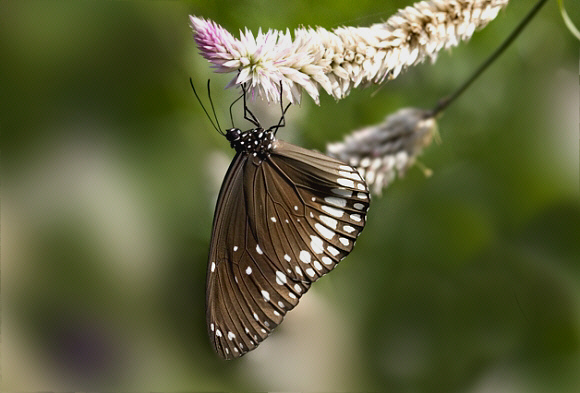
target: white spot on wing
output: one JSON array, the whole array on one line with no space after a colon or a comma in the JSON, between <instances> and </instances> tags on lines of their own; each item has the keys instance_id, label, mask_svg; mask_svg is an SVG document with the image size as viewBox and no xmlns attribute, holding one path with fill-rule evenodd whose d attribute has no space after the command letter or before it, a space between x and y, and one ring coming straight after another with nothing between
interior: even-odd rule
<instances>
[{"instance_id":1,"label":"white spot on wing","mask_svg":"<svg viewBox=\"0 0 580 393\"><path fill-rule=\"evenodd\" d=\"M214 272L216 267L216 266L215 262L212 262L211 265L211 272Z\"/></svg>"},{"instance_id":2,"label":"white spot on wing","mask_svg":"<svg viewBox=\"0 0 580 393\"><path fill-rule=\"evenodd\" d=\"M264 290L262 290L261 293L265 301L269 301L270 300L270 296L268 292Z\"/></svg>"},{"instance_id":3,"label":"white spot on wing","mask_svg":"<svg viewBox=\"0 0 580 393\"><path fill-rule=\"evenodd\" d=\"M306 268L306 272L310 277L314 277L316 274L316 273L313 268L308 268L307 270Z\"/></svg>"},{"instance_id":4,"label":"white spot on wing","mask_svg":"<svg viewBox=\"0 0 580 393\"><path fill-rule=\"evenodd\" d=\"M273 217L270 218L272 222L276 223L277 222L276 217L271 216Z\"/></svg>"},{"instance_id":5,"label":"white spot on wing","mask_svg":"<svg viewBox=\"0 0 580 393\"><path fill-rule=\"evenodd\" d=\"M236 337L234 333L230 331L228 333L228 338L230 341L234 339Z\"/></svg>"},{"instance_id":6,"label":"white spot on wing","mask_svg":"<svg viewBox=\"0 0 580 393\"><path fill-rule=\"evenodd\" d=\"M367 199L367 195L364 193L358 192L357 195L358 198L361 199Z\"/></svg>"},{"instance_id":7,"label":"white spot on wing","mask_svg":"<svg viewBox=\"0 0 580 393\"><path fill-rule=\"evenodd\" d=\"M335 232L327 228L319 223L315 223L315 227L318 232L324 237L328 239L332 239L334 237L335 233Z\"/></svg>"},{"instance_id":8,"label":"white spot on wing","mask_svg":"<svg viewBox=\"0 0 580 393\"><path fill-rule=\"evenodd\" d=\"M250 275L252 272L252 268L249 266L248 266L245 271L247 275Z\"/></svg>"},{"instance_id":9,"label":"white spot on wing","mask_svg":"<svg viewBox=\"0 0 580 393\"><path fill-rule=\"evenodd\" d=\"M355 228L351 226L347 225L346 224L343 228L345 232L351 233L355 231Z\"/></svg>"},{"instance_id":10,"label":"white spot on wing","mask_svg":"<svg viewBox=\"0 0 580 393\"><path fill-rule=\"evenodd\" d=\"M350 179L338 178L337 181L337 183L341 185L346 187L350 187L354 188L354 182L351 180Z\"/></svg>"},{"instance_id":11,"label":"white spot on wing","mask_svg":"<svg viewBox=\"0 0 580 393\"><path fill-rule=\"evenodd\" d=\"M360 181L361 179L358 173L354 172L351 172L339 171L338 174L347 178L355 180Z\"/></svg>"},{"instance_id":12,"label":"white spot on wing","mask_svg":"<svg viewBox=\"0 0 580 393\"><path fill-rule=\"evenodd\" d=\"M340 164L339 169L347 171L352 171L353 169L352 167L344 165L341 165Z\"/></svg>"},{"instance_id":13,"label":"white spot on wing","mask_svg":"<svg viewBox=\"0 0 580 393\"><path fill-rule=\"evenodd\" d=\"M318 261L314 261L314 266L317 270L321 271L319 270L322 270L323 267L322 266Z\"/></svg>"},{"instance_id":14,"label":"white spot on wing","mask_svg":"<svg viewBox=\"0 0 580 393\"><path fill-rule=\"evenodd\" d=\"M287 281L286 275L282 272L281 271L277 271L276 274L276 282L280 285L284 285Z\"/></svg>"},{"instance_id":15,"label":"white spot on wing","mask_svg":"<svg viewBox=\"0 0 580 393\"><path fill-rule=\"evenodd\" d=\"M358 214L352 214L351 213L350 218L354 221L360 222L361 220L361 216Z\"/></svg>"},{"instance_id":16,"label":"white spot on wing","mask_svg":"<svg viewBox=\"0 0 580 393\"><path fill-rule=\"evenodd\" d=\"M296 295L292 292L289 292L288 296L289 296L290 298L297 299Z\"/></svg>"},{"instance_id":17,"label":"white spot on wing","mask_svg":"<svg viewBox=\"0 0 580 393\"><path fill-rule=\"evenodd\" d=\"M285 254L284 257L285 260L289 262L291 261L291 257L287 254Z\"/></svg>"},{"instance_id":18,"label":"white spot on wing","mask_svg":"<svg viewBox=\"0 0 580 393\"><path fill-rule=\"evenodd\" d=\"M324 199L327 203L340 207L345 207L346 205L346 200L342 198L334 197L328 196L330 197L325 197Z\"/></svg>"},{"instance_id":19,"label":"white spot on wing","mask_svg":"<svg viewBox=\"0 0 580 393\"><path fill-rule=\"evenodd\" d=\"M364 207L364 205L360 203L354 203L353 207L358 210L362 210Z\"/></svg>"},{"instance_id":20,"label":"white spot on wing","mask_svg":"<svg viewBox=\"0 0 580 393\"><path fill-rule=\"evenodd\" d=\"M295 284L294 287L294 288L296 291L296 292L300 293L302 292L302 288L299 284Z\"/></svg>"},{"instance_id":21,"label":"white spot on wing","mask_svg":"<svg viewBox=\"0 0 580 393\"><path fill-rule=\"evenodd\" d=\"M331 191L336 194L339 195L350 198L352 196L353 192L349 190L343 189L332 189Z\"/></svg>"},{"instance_id":22,"label":"white spot on wing","mask_svg":"<svg viewBox=\"0 0 580 393\"><path fill-rule=\"evenodd\" d=\"M332 246L328 246L327 249L333 256L335 256L339 254L339 251L335 248Z\"/></svg>"},{"instance_id":23,"label":"white spot on wing","mask_svg":"<svg viewBox=\"0 0 580 393\"><path fill-rule=\"evenodd\" d=\"M256 250L258 253L259 254L263 254L263 252L258 244L257 246L256 244Z\"/></svg>"},{"instance_id":24,"label":"white spot on wing","mask_svg":"<svg viewBox=\"0 0 580 393\"><path fill-rule=\"evenodd\" d=\"M366 190L366 186L362 183L358 183L357 186L358 189L364 191Z\"/></svg>"},{"instance_id":25,"label":"white spot on wing","mask_svg":"<svg viewBox=\"0 0 580 393\"><path fill-rule=\"evenodd\" d=\"M322 262L327 265L331 265L333 263L332 259L326 256L322 257Z\"/></svg>"},{"instance_id":26,"label":"white spot on wing","mask_svg":"<svg viewBox=\"0 0 580 393\"><path fill-rule=\"evenodd\" d=\"M322 215L319 216L319 217L322 222L327 226L331 228L336 229L337 227L337 220L334 219L330 217Z\"/></svg>"},{"instance_id":27,"label":"white spot on wing","mask_svg":"<svg viewBox=\"0 0 580 393\"><path fill-rule=\"evenodd\" d=\"M310 263L311 261L311 254L308 252L304 250L302 250L299 255L300 260L305 263Z\"/></svg>"},{"instance_id":28,"label":"white spot on wing","mask_svg":"<svg viewBox=\"0 0 580 393\"><path fill-rule=\"evenodd\" d=\"M311 237L310 235L311 241L310 245L313 252L317 254L320 254L324 252L323 247L323 243L322 239L317 236L311 235Z\"/></svg>"},{"instance_id":29,"label":"white spot on wing","mask_svg":"<svg viewBox=\"0 0 580 393\"><path fill-rule=\"evenodd\" d=\"M321 207L323 211L324 211L335 217L341 218L344 213L344 211L340 209L335 208L330 206L322 205Z\"/></svg>"},{"instance_id":30,"label":"white spot on wing","mask_svg":"<svg viewBox=\"0 0 580 393\"><path fill-rule=\"evenodd\" d=\"M344 246L348 246L349 244L349 240L347 238L341 237L339 239L340 243L344 245Z\"/></svg>"},{"instance_id":31,"label":"white spot on wing","mask_svg":"<svg viewBox=\"0 0 580 393\"><path fill-rule=\"evenodd\" d=\"M295 269L296 273L302 276L303 274L299 266L295 266Z\"/></svg>"}]
</instances>

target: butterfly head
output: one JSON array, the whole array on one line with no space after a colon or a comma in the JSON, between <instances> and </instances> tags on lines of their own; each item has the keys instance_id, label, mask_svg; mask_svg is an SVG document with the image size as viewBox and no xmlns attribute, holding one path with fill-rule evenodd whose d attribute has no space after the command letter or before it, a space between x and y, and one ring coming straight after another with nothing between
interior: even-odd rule
<instances>
[{"instance_id":1,"label":"butterfly head","mask_svg":"<svg viewBox=\"0 0 580 393\"><path fill-rule=\"evenodd\" d=\"M264 129L260 127L245 131L235 128L227 129L225 135L231 145L237 152L252 155L261 159L268 157L274 146L276 140L273 129L264 130Z\"/></svg>"},{"instance_id":2,"label":"butterfly head","mask_svg":"<svg viewBox=\"0 0 580 393\"><path fill-rule=\"evenodd\" d=\"M227 130L226 131L225 135L227 139L231 144L232 148L234 148L236 142L238 142L241 138L242 132L240 129L236 128L232 128Z\"/></svg>"}]
</instances>

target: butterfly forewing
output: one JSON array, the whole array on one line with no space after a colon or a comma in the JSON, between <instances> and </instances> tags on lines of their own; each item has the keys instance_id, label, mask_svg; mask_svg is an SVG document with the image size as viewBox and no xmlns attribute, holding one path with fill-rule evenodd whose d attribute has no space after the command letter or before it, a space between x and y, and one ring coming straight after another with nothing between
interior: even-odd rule
<instances>
[{"instance_id":1,"label":"butterfly forewing","mask_svg":"<svg viewBox=\"0 0 580 393\"><path fill-rule=\"evenodd\" d=\"M215 350L222 358L229 359L236 358L253 349L281 322L286 313L297 305L299 299L317 279L331 270L352 250L357 237L363 229L370 200L366 185L354 168L327 156L280 141L275 141L269 155L263 159L239 151L227 172L217 203L210 251L207 286L207 316L208 330Z\"/></svg>"}]
</instances>

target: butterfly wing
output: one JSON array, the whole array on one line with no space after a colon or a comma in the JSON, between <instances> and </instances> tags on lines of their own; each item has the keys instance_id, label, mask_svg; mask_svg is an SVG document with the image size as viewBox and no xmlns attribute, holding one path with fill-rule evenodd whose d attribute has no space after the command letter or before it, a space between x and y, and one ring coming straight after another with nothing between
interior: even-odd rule
<instances>
[{"instance_id":1,"label":"butterfly wing","mask_svg":"<svg viewBox=\"0 0 580 393\"><path fill-rule=\"evenodd\" d=\"M246 195L250 195L253 188L255 198L254 203L248 206L248 216L250 220L250 227L256 230L255 236L264 253L273 261L277 270L286 274L294 280L313 282L329 271L352 250L355 240L364 227L370 197L365 183L354 168L328 156L278 140L269 158L257 170L256 181L244 183Z\"/></svg>"},{"instance_id":2,"label":"butterfly wing","mask_svg":"<svg viewBox=\"0 0 580 393\"><path fill-rule=\"evenodd\" d=\"M209 262L207 298L209 332L216 352L226 359L235 358L256 347L282 320L287 311L295 307L299 299L309 288L311 283L334 268L352 249L356 239L364 227L370 197L365 183L354 168L327 156L281 141L276 141L269 157L263 161L251 156L237 156L228 172L218 200Z\"/></svg>"},{"instance_id":3,"label":"butterfly wing","mask_svg":"<svg viewBox=\"0 0 580 393\"><path fill-rule=\"evenodd\" d=\"M215 351L223 358L233 358L233 351L223 339L232 330L227 327L233 324L229 312L235 313L236 296L239 296L233 267L238 265L243 256L246 240L247 220L246 205L244 201L243 186L243 169L247 159L247 155L238 153L233 160L227 172L218 196L214 218L209 257L206 284L206 308L208 332ZM234 320L240 320L237 315Z\"/></svg>"}]
</instances>

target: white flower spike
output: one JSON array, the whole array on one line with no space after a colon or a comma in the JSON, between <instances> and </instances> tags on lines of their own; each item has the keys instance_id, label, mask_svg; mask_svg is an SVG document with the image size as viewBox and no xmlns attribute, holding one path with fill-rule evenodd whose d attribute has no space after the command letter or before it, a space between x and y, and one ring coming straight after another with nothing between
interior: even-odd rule
<instances>
[{"instance_id":1,"label":"white flower spike","mask_svg":"<svg viewBox=\"0 0 580 393\"><path fill-rule=\"evenodd\" d=\"M356 167L361 176L363 176L373 194L380 196L385 189L398 177L404 176L407 170L417 163L417 158L422 152L424 148L430 145L433 139L438 140L437 125L434 115L431 111L415 108L403 108L393 114L387 116L384 122L351 132L342 142L336 142L327 144L326 154ZM423 167L425 175L429 175L431 171Z\"/></svg>"},{"instance_id":2,"label":"white flower spike","mask_svg":"<svg viewBox=\"0 0 580 393\"><path fill-rule=\"evenodd\" d=\"M495 18L501 9L507 5L508 0L434 0L419 2L400 10L386 21L366 27L340 27L330 31L320 27L295 29L293 41L289 30L284 31L269 30L265 33L259 30L256 36L247 29L237 38L215 22L190 15L195 40L204 58L211 62L216 71L221 73L234 72L238 73L229 86L246 83L251 94L258 95L269 101L277 102L280 97L279 89L282 84L286 99L293 103L299 103L303 89L319 104L319 88L338 100L347 96L352 88L381 83L386 79L394 79L403 70L428 58L434 61L439 51L456 46L462 41L469 40L476 29L482 28Z\"/></svg>"}]
</instances>

